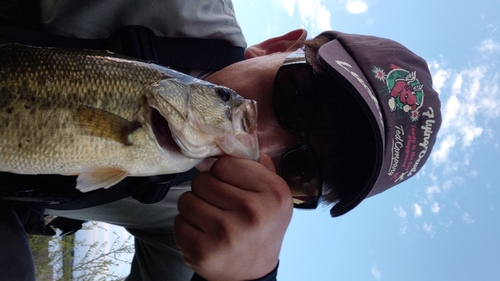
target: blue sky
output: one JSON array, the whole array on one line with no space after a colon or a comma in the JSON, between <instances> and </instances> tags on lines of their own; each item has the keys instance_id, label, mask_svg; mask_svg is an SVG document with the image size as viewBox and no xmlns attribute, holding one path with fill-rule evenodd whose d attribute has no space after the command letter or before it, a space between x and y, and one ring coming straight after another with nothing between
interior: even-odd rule
<instances>
[{"instance_id":1,"label":"blue sky","mask_svg":"<svg viewBox=\"0 0 500 281\"><path fill-rule=\"evenodd\" d=\"M233 0L237 17L250 45L297 28L306 28L312 37L324 30L333 29L350 33L366 34L390 38L401 43L427 60L433 76L435 89L439 92L442 101L443 123L435 148L423 170L415 177L384 193L364 201L354 210L339 218L331 219L327 207L313 211L295 211L284 242L280 259L279 280L372 280L439 281L499 280L500 256L500 129L500 0L455 1L423 0L418 1L370 0Z\"/></svg>"},{"instance_id":2,"label":"blue sky","mask_svg":"<svg viewBox=\"0 0 500 281\"><path fill-rule=\"evenodd\" d=\"M312 37L324 30L332 29L350 33L366 34L389 38L398 41L427 60L434 80L434 87L439 93L442 101L443 123L436 146L429 160L419 175L382 194L366 200L354 210L339 218L331 219L327 208L311 211L295 211L285 239L280 259L279 280L498 280L500 261L500 163L499 130L500 110L500 1L442 1L308 0L234 0L236 14L250 45L297 28L306 28Z\"/></svg>"}]
</instances>

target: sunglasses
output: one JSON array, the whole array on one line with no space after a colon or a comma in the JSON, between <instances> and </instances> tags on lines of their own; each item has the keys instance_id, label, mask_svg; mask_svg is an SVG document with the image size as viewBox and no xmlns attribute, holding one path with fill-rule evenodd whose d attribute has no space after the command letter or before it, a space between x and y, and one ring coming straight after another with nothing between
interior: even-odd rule
<instances>
[{"instance_id":1,"label":"sunglasses","mask_svg":"<svg viewBox=\"0 0 500 281\"><path fill-rule=\"evenodd\" d=\"M276 75L273 87L273 104L277 121L281 127L291 132L301 136L301 142L297 147L286 153L282 156L279 169L279 174L287 183L291 190L295 208L308 209L315 209L317 205L322 192L322 182L318 164L311 148L308 144L308 133L314 117L314 76L312 68L306 61L304 50L301 48L289 55L279 69Z\"/></svg>"}]
</instances>

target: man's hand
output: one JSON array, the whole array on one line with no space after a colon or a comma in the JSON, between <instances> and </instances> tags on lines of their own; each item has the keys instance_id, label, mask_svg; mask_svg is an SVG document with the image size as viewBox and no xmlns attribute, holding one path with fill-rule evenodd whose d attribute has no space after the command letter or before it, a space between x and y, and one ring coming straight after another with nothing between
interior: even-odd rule
<instances>
[{"instance_id":1,"label":"man's hand","mask_svg":"<svg viewBox=\"0 0 500 281\"><path fill-rule=\"evenodd\" d=\"M175 221L175 237L177 245L183 254L185 263L191 267L200 275L209 280L246 280L260 278L273 270L277 264L283 238L291 218L293 207L290 191L284 180L275 173L274 165L268 155L261 154L261 163L229 156L220 158L212 167L210 171L201 173L192 181L192 191L184 193L179 199L178 204L179 213Z\"/></svg>"}]
</instances>

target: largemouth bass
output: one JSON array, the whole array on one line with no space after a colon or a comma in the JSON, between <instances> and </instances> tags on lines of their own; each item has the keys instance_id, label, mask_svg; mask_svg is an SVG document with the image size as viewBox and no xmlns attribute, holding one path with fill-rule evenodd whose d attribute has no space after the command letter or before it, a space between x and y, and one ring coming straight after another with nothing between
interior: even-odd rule
<instances>
[{"instance_id":1,"label":"largemouth bass","mask_svg":"<svg viewBox=\"0 0 500 281\"><path fill-rule=\"evenodd\" d=\"M208 157L225 154L257 160L259 152L255 129L257 117L256 102L242 98L230 89L209 83L154 64L133 60L104 52L31 47L17 44L2 44L0 48L0 171L22 174L49 174L78 175L77 188L83 192L110 187L128 176L147 176L187 171Z\"/></svg>"}]
</instances>

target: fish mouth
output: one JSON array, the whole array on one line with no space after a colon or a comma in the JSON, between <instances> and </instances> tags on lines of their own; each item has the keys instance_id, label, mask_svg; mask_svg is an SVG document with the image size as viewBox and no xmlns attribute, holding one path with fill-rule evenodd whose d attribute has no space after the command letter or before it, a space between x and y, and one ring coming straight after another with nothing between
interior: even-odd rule
<instances>
[{"instance_id":1,"label":"fish mouth","mask_svg":"<svg viewBox=\"0 0 500 281\"><path fill-rule=\"evenodd\" d=\"M151 116L150 117L152 130L159 145L166 150L181 153L181 149L174 140L167 121L156 108L152 108Z\"/></svg>"}]
</instances>

